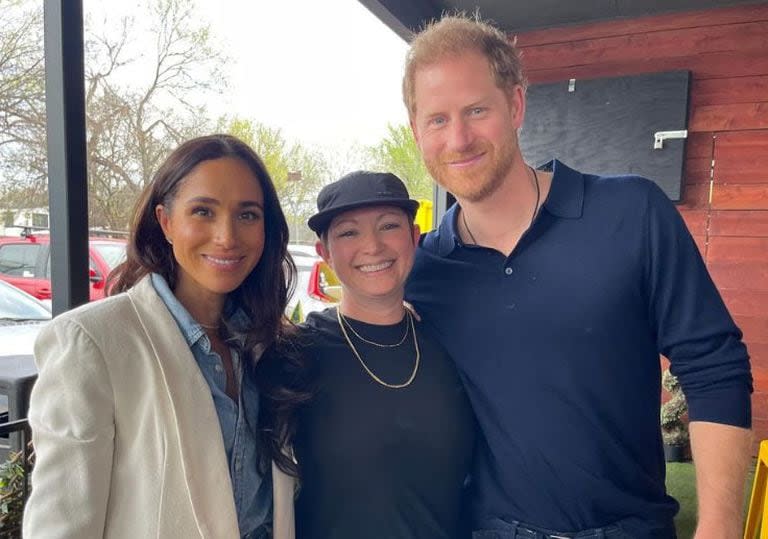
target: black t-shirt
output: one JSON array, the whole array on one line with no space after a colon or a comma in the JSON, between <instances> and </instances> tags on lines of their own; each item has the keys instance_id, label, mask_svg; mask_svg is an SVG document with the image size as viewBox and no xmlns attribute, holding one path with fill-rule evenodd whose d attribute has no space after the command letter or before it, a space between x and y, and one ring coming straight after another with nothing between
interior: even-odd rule
<instances>
[{"instance_id":1,"label":"black t-shirt","mask_svg":"<svg viewBox=\"0 0 768 539\"><path fill-rule=\"evenodd\" d=\"M379 384L364 369L341 333L335 308L319 313L312 313L301 329L309 363L314 397L299 410L294 449L301 473L301 487L296 506L297 538L302 539L387 539L416 538L431 539L460 537L463 488L470 467L475 435L475 420L461 382L452 361L443 348L416 322L415 329L420 349L420 363L414 381L403 389L392 389ZM387 383L400 384L408 380L413 370L416 355L411 332L399 347L382 348L364 343L347 328L347 333L370 370ZM408 328L407 316L397 325L379 326L348 319L353 328L365 339L381 343L398 343Z\"/></svg>"}]
</instances>

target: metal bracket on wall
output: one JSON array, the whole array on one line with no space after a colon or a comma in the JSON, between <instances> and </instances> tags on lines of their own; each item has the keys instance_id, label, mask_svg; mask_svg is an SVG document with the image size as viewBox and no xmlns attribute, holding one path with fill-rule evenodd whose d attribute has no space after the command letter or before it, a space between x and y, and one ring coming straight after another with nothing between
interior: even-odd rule
<instances>
[{"instance_id":1,"label":"metal bracket on wall","mask_svg":"<svg viewBox=\"0 0 768 539\"><path fill-rule=\"evenodd\" d=\"M653 148L654 150L663 149L663 141L666 139L683 139L687 138L688 132L687 130L674 130L672 131L659 131L654 134L654 143Z\"/></svg>"}]
</instances>

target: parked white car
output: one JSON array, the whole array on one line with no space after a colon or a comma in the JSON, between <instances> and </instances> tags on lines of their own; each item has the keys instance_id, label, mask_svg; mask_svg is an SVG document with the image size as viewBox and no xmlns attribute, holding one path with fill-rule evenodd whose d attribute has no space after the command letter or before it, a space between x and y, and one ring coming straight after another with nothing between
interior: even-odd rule
<instances>
[{"instance_id":1,"label":"parked white car","mask_svg":"<svg viewBox=\"0 0 768 539\"><path fill-rule=\"evenodd\" d=\"M50 321L52 316L50 310L45 304L23 291L3 281L0 281L0 361L3 356L24 355L32 355L34 342L41 328Z\"/></svg>"},{"instance_id":2,"label":"parked white car","mask_svg":"<svg viewBox=\"0 0 768 539\"><path fill-rule=\"evenodd\" d=\"M313 272L316 266L322 259L316 254L314 246L294 244L289 244L288 249L293 259L297 269L297 284L286 311L287 315L293 317L295 321L302 321L311 312L320 311L334 304L320 299L313 294L312 280ZM293 316L299 304L299 316Z\"/></svg>"}]
</instances>

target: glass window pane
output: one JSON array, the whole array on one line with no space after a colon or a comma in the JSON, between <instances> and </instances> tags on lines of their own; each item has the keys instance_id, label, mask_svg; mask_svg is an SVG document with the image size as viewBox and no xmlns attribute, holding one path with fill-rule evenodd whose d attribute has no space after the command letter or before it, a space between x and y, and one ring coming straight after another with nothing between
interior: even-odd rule
<instances>
[{"instance_id":1,"label":"glass window pane","mask_svg":"<svg viewBox=\"0 0 768 539\"><path fill-rule=\"evenodd\" d=\"M108 266L110 270L113 269L125 259L126 253L125 254L126 245L121 243L92 243L91 246L104 260Z\"/></svg>"},{"instance_id":2,"label":"glass window pane","mask_svg":"<svg viewBox=\"0 0 768 539\"><path fill-rule=\"evenodd\" d=\"M7 245L0 245L0 273L12 276L23 277L34 277L36 261L39 251L42 246L39 244L11 244Z\"/></svg>"}]
</instances>

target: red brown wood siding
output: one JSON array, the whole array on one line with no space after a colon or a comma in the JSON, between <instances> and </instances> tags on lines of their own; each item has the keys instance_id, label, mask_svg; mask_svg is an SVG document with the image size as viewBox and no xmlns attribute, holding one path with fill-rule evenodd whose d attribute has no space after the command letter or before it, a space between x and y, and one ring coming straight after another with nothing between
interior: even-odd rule
<instances>
[{"instance_id":1,"label":"red brown wood siding","mask_svg":"<svg viewBox=\"0 0 768 539\"><path fill-rule=\"evenodd\" d=\"M529 81L535 83L616 76L684 69L693 72L682 204L679 208L725 301L742 330L751 356L755 388L753 399L753 423L757 440L768 438L768 2L748 6L691 12L529 32L518 35L518 45L522 48Z\"/></svg>"}]
</instances>

